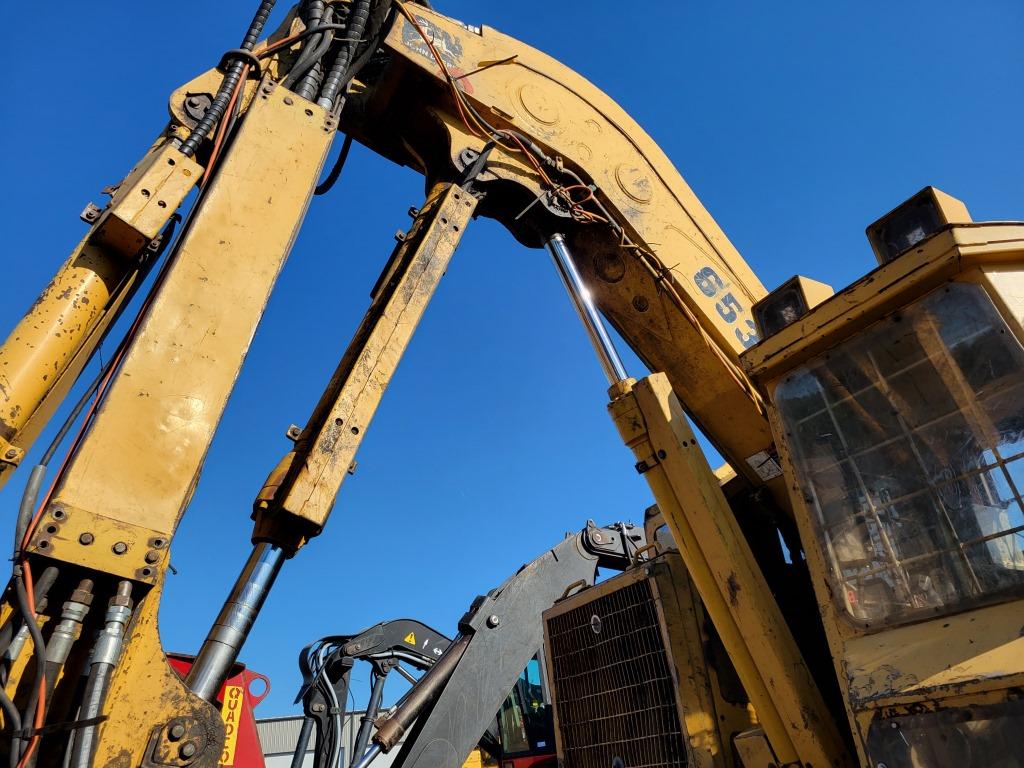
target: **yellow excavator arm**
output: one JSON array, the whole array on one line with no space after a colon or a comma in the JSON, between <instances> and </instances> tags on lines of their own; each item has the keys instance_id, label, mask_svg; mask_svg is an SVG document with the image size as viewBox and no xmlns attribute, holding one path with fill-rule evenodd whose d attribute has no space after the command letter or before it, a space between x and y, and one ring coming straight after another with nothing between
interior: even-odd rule
<instances>
[{"instance_id":1,"label":"yellow excavator arm","mask_svg":"<svg viewBox=\"0 0 1024 768\"><path fill-rule=\"evenodd\" d=\"M866 759L865 737L841 691L843 671L830 654L860 631L850 622L831 628L830 588L820 554L801 559L817 525L802 508L818 501L783 475L782 435L769 395L778 385L768 374L827 350L829 325L782 326L775 344L764 341L753 309L771 297L666 156L628 114L587 80L550 57L491 28L467 26L424 5L396 0L303 0L270 35L265 28L274 3L262 0L243 40L220 64L173 91L170 123L102 208L90 205L82 214L90 230L0 349L0 485L8 480L121 312L142 305L69 421L67 460L56 461L59 438L29 474L18 520L14 572L0 615L0 652L7 655L2 702L6 736L17 765L200 768L216 766L225 735L216 698L284 562L322 530L393 374L466 229L477 215L496 219L525 247L548 248L608 376L610 415L656 499L702 604L756 714L758 726L743 747L780 765L842 766ZM156 625L170 545L271 292L313 197L332 185L340 165L323 175L337 133L353 141L424 174L427 193L372 291L368 310L306 423L289 431L290 445L266 479L254 478L254 547L185 681L166 665ZM653 373L638 381L628 375L604 326L607 320ZM797 281L804 304L781 315L803 317L831 291L823 285ZM691 420L732 467L716 476L699 448ZM773 559L780 531L791 545L794 563ZM514 277L497 262L489 291ZM872 322L895 307L872 297ZM152 290L131 302L153 269ZM714 765L737 766L730 753ZM177 211L198 187L189 211Z\"/></svg>"},{"instance_id":2,"label":"yellow excavator arm","mask_svg":"<svg viewBox=\"0 0 1024 768\"><path fill-rule=\"evenodd\" d=\"M602 91L560 62L490 27L472 28L419 6L406 6L383 42L393 58L374 88L353 94L353 108L343 114L343 127L374 150L420 170L430 178L458 176L489 144L493 146L478 187L488 192L479 213L496 218L524 243L537 248L555 231L563 233L599 309L651 369L665 372L691 415L731 464L754 484L762 483L747 459L769 448L772 441L759 399L738 365L738 355L758 339L750 309L766 293L760 282L660 148L629 115Z\"/></svg>"}]
</instances>

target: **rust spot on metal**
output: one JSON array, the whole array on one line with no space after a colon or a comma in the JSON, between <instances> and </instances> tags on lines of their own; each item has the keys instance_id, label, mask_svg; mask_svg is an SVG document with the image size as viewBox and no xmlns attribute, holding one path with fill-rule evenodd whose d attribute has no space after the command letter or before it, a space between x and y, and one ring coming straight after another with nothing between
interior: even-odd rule
<instances>
[{"instance_id":1,"label":"rust spot on metal","mask_svg":"<svg viewBox=\"0 0 1024 768\"><path fill-rule=\"evenodd\" d=\"M729 602L734 607L738 605L738 596L741 590L741 588L734 573L730 573L727 579L727 586L729 594Z\"/></svg>"}]
</instances>

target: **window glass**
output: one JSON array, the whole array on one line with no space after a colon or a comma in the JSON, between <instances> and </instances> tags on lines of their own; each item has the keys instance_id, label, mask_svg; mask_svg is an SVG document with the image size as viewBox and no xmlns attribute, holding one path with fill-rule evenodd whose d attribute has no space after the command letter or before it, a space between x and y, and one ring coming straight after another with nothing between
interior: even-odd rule
<instances>
[{"instance_id":1,"label":"window glass","mask_svg":"<svg viewBox=\"0 0 1024 768\"><path fill-rule=\"evenodd\" d=\"M530 748L523 711L515 688L503 703L499 715L499 727L501 738L503 754L507 755L519 753L529 752Z\"/></svg>"},{"instance_id":2,"label":"window glass","mask_svg":"<svg viewBox=\"0 0 1024 768\"><path fill-rule=\"evenodd\" d=\"M654 533L654 541L658 546L658 550L662 552L670 550L676 550L677 548L670 530L667 524L663 524L658 527Z\"/></svg>"},{"instance_id":3,"label":"window glass","mask_svg":"<svg viewBox=\"0 0 1024 768\"><path fill-rule=\"evenodd\" d=\"M775 397L799 483L819 529L839 598L849 615L867 623L885 623L958 609L1024 586L1024 509L1019 492L1024 488L1024 351L979 285L955 283L932 294L792 373L776 389Z\"/></svg>"},{"instance_id":4,"label":"window glass","mask_svg":"<svg viewBox=\"0 0 1024 768\"><path fill-rule=\"evenodd\" d=\"M503 704L499 715L503 757L509 757L525 753L550 751L553 746L553 719L545 694L540 661L535 655L520 675L514 687Z\"/></svg>"}]
</instances>

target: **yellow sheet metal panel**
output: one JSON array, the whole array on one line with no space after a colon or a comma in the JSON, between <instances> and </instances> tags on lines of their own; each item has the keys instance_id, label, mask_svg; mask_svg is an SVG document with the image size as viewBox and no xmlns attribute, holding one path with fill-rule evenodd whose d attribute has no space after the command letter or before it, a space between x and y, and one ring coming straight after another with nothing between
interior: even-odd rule
<instances>
[{"instance_id":1,"label":"yellow sheet metal panel","mask_svg":"<svg viewBox=\"0 0 1024 768\"><path fill-rule=\"evenodd\" d=\"M872 701L899 697L935 695L939 686L955 686L961 692L972 683L982 683L986 688L1019 685L1023 680L1024 638L1021 634L1024 603L1017 601L946 617L942 621L898 627L885 632L846 639L843 656L851 700L857 708Z\"/></svg>"},{"instance_id":2,"label":"yellow sheet metal panel","mask_svg":"<svg viewBox=\"0 0 1024 768\"><path fill-rule=\"evenodd\" d=\"M238 137L211 184L178 255L133 344L87 439L73 460L50 508L61 508L74 526L83 527L80 517L102 519L141 528L140 540L156 532L169 539L192 493L204 457L246 353L268 297L300 225L334 133L333 122L324 111L265 84L242 124ZM90 547L69 546L60 551L61 559L111 568L109 554L114 543L100 537L110 526L98 527ZM93 553L104 552L107 565L91 561Z\"/></svg>"}]
</instances>

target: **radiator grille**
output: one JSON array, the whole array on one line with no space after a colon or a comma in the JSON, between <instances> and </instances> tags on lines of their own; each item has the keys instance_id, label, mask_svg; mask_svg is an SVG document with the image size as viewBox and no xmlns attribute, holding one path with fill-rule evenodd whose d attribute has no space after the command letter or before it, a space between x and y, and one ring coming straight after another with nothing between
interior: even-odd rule
<instances>
[{"instance_id":1,"label":"radiator grille","mask_svg":"<svg viewBox=\"0 0 1024 768\"><path fill-rule=\"evenodd\" d=\"M688 761L674 693L670 664L658 625L658 616L649 580L639 580L548 619L547 626L550 661L564 768L618 768L620 763L625 768L685 768Z\"/></svg>"}]
</instances>

